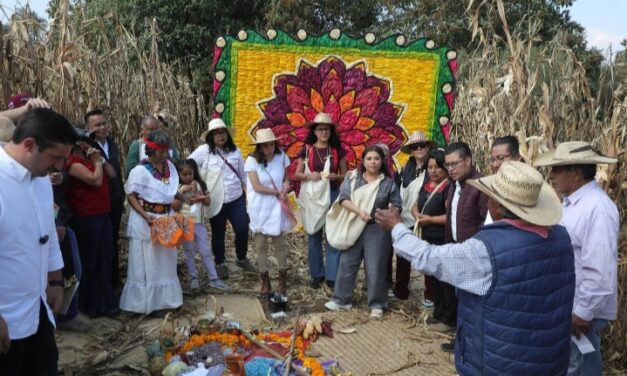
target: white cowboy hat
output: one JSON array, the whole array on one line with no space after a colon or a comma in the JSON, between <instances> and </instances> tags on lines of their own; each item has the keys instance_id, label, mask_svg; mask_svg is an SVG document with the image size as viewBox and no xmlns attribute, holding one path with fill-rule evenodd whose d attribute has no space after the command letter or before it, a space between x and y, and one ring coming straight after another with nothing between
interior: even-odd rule
<instances>
[{"instance_id":1,"label":"white cowboy hat","mask_svg":"<svg viewBox=\"0 0 627 376\"><path fill-rule=\"evenodd\" d=\"M202 133L200 137L201 141L205 142L208 134L214 130L219 129L225 129L229 132L231 132L231 128L228 128L225 123L221 118L215 118L210 121L208 125L208 129Z\"/></svg>"},{"instance_id":2,"label":"white cowboy hat","mask_svg":"<svg viewBox=\"0 0 627 376\"><path fill-rule=\"evenodd\" d=\"M569 142L564 142L558 145L556 149L550 150L541 155L535 160L533 164L538 167L553 166L575 165L580 164L594 165L599 164L612 164L617 163L617 159L606 157L600 154L594 150L589 142L577 141L573 141Z\"/></svg>"},{"instance_id":3,"label":"white cowboy hat","mask_svg":"<svg viewBox=\"0 0 627 376\"><path fill-rule=\"evenodd\" d=\"M503 163L496 174L468 181L469 184L487 195L525 221L529 223L541 226L551 226L559 223L562 215L561 203L557 194L551 186L545 182L541 173L525 163L516 161L508 161Z\"/></svg>"},{"instance_id":4,"label":"white cowboy hat","mask_svg":"<svg viewBox=\"0 0 627 376\"><path fill-rule=\"evenodd\" d=\"M306 126L310 128L311 127L315 125L322 124L330 125L331 126L335 127L336 125L333 121L331 115L327 113L321 112L317 114L312 122L306 124Z\"/></svg>"},{"instance_id":5,"label":"white cowboy hat","mask_svg":"<svg viewBox=\"0 0 627 376\"><path fill-rule=\"evenodd\" d=\"M276 141L280 138L277 138L271 129L267 128L262 128L264 129L258 129L255 134L254 137L255 141L250 144L252 145L261 144Z\"/></svg>"},{"instance_id":6,"label":"white cowboy hat","mask_svg":"<svg viewBox=\"0 0 627 376\"><path fill-rule=\"evenodd\" d=\"M423 142L428 144L431 150L436 146L436 143L432 140L427 139L425 135L422 131L414 131L410 136L407 142L401 147L401 151L406 154L411 154L410 146L417 143Z\"/></svg>"},{"instance_id":7,"label":"white cowboy hat","mask_svg":"<svg viewBox=\"0 0 627 376\"><path fill-rule=\"evenodd\" d=\"M11 119L7 118L9 117L0 116L0 142L7 142L11 141L13 134L15 130L15 126Z\"/></svg>"}]
</instances>

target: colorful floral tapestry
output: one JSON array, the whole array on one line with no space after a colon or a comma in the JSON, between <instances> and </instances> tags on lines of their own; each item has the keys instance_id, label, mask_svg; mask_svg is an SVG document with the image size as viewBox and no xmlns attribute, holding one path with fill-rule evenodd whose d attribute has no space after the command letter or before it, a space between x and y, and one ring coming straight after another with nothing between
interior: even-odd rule
<instances>
[{"instance_id":1,"label":"colorful floral tapestry","mask_svg":"<svg viewBox=\"0 0 627 376\"><path fill-rule=\"evenodd\" d=\"M453 101L454 76L457 70L456 51L444 46L437 47L433 41L421 39L408 44L404 36L398 35L378 41L374 34L369 33L362 39L354 39L336 29L322 36L311 36L301 30L295 38L283 32L271 29L263 36L253 31L240 31L236 37L224 36L216 40L214 58L214 117L221 117L234 131L235 142L246 156L252 149L250 143L257 129L270 127L276 135L281 137L279 144L292 159L291 174L295 168L297 156L308 133L306 125L320 112L330 113L337 126L350 169L356 166L363 150L371 144L385 143L402 164L405 157L398 152L412 130L422 130L442 148L448 142Z\"/></svg>"}]
</instances>

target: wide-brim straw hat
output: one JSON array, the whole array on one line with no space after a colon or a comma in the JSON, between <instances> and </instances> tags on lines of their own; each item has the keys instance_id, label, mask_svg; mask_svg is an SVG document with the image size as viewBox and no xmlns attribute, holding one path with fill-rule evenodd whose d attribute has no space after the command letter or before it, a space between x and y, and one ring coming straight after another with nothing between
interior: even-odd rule
<instances>
[{"instance_id":1,"label":"wide-brim straw hat","mask_svg":"<svg viewBox=\"0 0 627 376\"><path fill-rule=\"evenodd\" d=\"M305 126L309 128L313 126L323 124L331 126L335 128L336 124L333 122L332 117L329 113L319 112L315 117L313 121L306 124Z\"/></svg>"},{"instance_id":2,"label":"wide-brim straw hat","mask_svg":"<svg viewBox=\"0 0 627 376\"><path fill-rule=\"evenodd\" d=\"M401 152L407 154L411 154L412 150L409 148L413 145L417 143L424 142L428 144L430 149L432 149L437 145L433 140L429 140L422 131L413 131L408 140L401 148Z\"/></svg>"},{"instance_id":3,"label":"wide-brim straw hat","mask_svg":"<svg viewBox=\"0 0 627 376\"><path fill-rule=\"evenodd\" d=\"M281 138L277 138L271 129L267 128L262 128L264 129L258 129L254 136L255 141L250 144L253 145L262 144L264 143L273 142L278 140Z\"/></svg>"},{"instance_id":4,"label":"wide-brim straw hat","mask_svg":"<svg viewBox=\"0 0 627 376\"><path fill-rule=\"evenodd\" d=\"M595 151L589 142L577 141L572 141L570 142L564 142L558 145L556 149L550 150L541 155L535 160L533 164L538 167L553 166L576 165L616 164L618 159L606 157Z\"/></svg>"},{"instance_id":5,"label":"wide-brim straw hat","mask_svg":"<svg viewBox=\"0 0 627 376\"><path fill-rule=\"evenodd\" d=\"M554 189L544 181L542 174L526 163L515 161L508 161L503 163L497 173L493 175L473 180L469 180L468 183L493 199L519 217L529 223L541 226L551 226L559 223L562 215L562 209L560 200Z\"/></svg>"},{"instance_id":6,"label":"wide-brim straw hat","mask_svg":"<svg viewBox=\"0 0 627 376\"><path fill-rule=\"evenodd\" d=\"M208 125L208 129L201 134L200 139L204 142L209 134L213 131L219 129L225 129L230 133L232 128L228 128L225 123L221 118L215 118L210 121Z\"/></svg>"},{"instance_id":7,"label":"wide-brim straw hat","mask_svg":"<svg viewBox=\"0 0 627 376\"><path fill-rule=\"evenodd\" d=\"M8 119L10 118L4 116L0 116L0 142L7 142L11 141L13 134L15 130L15 126L11 119Z\"/></svg>"}]
</instances>

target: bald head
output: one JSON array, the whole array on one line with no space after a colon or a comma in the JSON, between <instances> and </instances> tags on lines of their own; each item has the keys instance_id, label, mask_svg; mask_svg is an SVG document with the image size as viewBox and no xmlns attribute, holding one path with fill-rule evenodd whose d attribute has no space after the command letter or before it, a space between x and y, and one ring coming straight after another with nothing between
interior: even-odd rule
<instances>
[{"instance_id":1,"label":"bald head","mask_svg":"<svg viewBox=\"0 0 627 376\"><path fill-rule=\"evenodd\" d=\"M150 115L143 117L140 124L141 126L141 131L142 137L146 137L150 132L155 131L160 129L160 123L158 119L151 115Z\"/></svg>"}]
</instances>

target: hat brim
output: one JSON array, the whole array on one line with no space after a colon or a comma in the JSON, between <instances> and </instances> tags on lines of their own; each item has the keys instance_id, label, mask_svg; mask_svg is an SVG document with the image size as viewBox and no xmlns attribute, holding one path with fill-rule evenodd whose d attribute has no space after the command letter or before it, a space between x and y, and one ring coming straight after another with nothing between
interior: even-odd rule
<instances>
[{"instance_id":1,"label":"hat brim","mask_svg":"<svg viewBox=\"0 0 627 376\"><path fill-rule=\"evenodd\" d=\"M254 145L267 143L272 142L276 142L283 138L281 137L283 136L278 136L280 137L275 137L274 139L264 140L251 142L249 145Z\"/></svg>"},{"instance_id":2,"label":"hat brim","mask_svg":"<svg viewBox=\"0 0 627 376\"><path fill-rule=\"evenodd\" d=\"M436 147L436 143L432 140L422 140L420 141L416 141L408 142L402 146L401 147L401 152L405 154L411 154L412 150L410 148L411 145L422 142L429 144L429 149L431 150L435 148Z\"/></svg>"},{"instance_id":3,"label":"hat brim","mask_svg":"<svg viewBox=\"0 0 627 376\"><path fill-rule=\"evenodd\" d=\"M555 150L549 150L538 157L532 164L536 167L565 166L568 165L585 165L608 164L613 164L617 163L617 159L600 156L596 156L592 158L580 159L575 158L566 160L567 159L563 159L555 158Z\"/></svg>"},{"instance_id":4,"label":"hat brim","mask_svg":"<svg viewBox=\"0 0 627 376\"><path fill-rule=\"evenodd\" d=\"M232 128L226 127L221 127L210 130L207 130L202 133L200 137L200 141L204 142L202 143L206 142L206 139L210 132L212 132L219 129L226 129L229 134L233 137L232 130Z\"/></svg>"},{"instance_id":5,"label":"hat brim","mask_svg":"<svg viewBox=\"0 0 627 376\"><path fill-rule=\"evenodd\" d=\"M327 125L331 126L335 128L337 128L337 125L333 123L329 123L313 122L308 122L310 123L306 123L305 126L306 127L310 129L311 129L312 126L319 125Z\"/></svg>"},{"instance_id":6,"label":"hat brim","mask_svg":"<svg viewBox=\"0 0 627 376\"><path fill-rule=\"evenodd\" d=\"M558 224L562 216L562 208L560 200L556 192L548 183L544 182L541 188L536 205L532 207L527 207L521 206L501 196L493 189L493 185L496 175L493 175L485 177L467 181L467 183L493 199L519 217L529 223L540 226L552 226Z\"/></svg>"}]
</instances>

